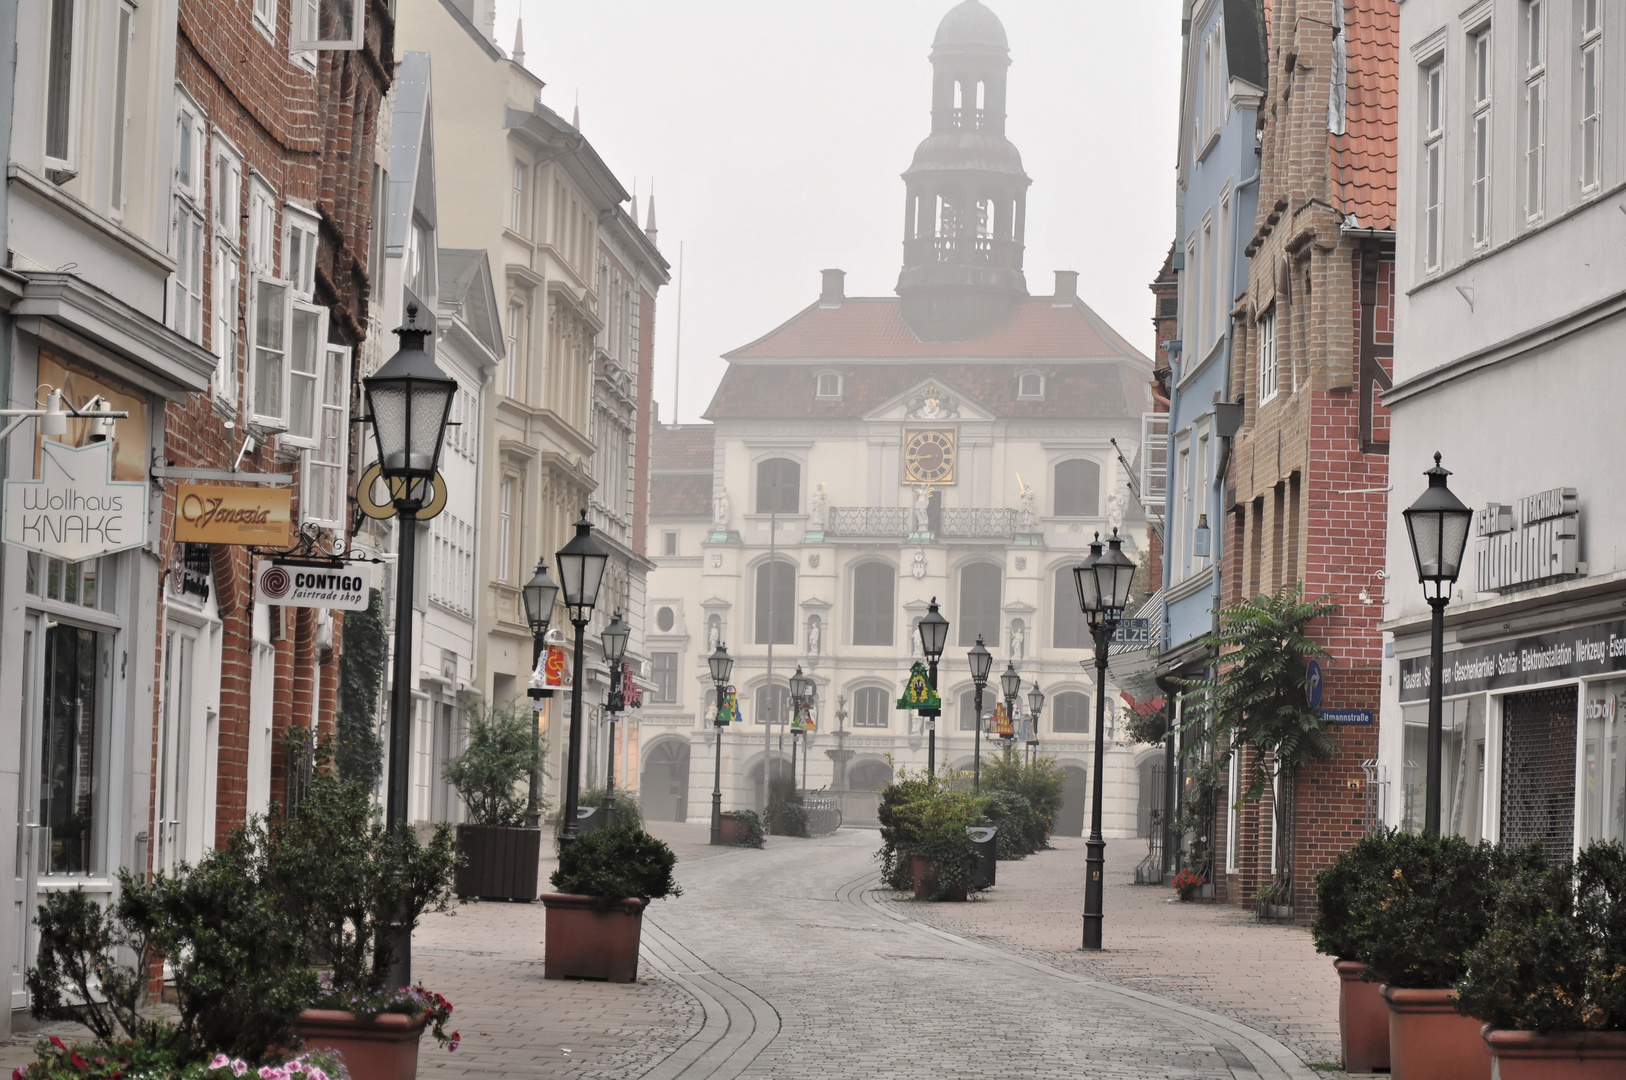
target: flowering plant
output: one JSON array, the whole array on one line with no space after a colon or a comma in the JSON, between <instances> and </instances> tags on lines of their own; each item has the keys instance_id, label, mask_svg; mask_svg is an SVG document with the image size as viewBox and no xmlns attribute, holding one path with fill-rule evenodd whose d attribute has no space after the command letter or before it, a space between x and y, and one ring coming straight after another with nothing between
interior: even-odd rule
<instances>
[{"instance_id":1,"label":"flowering plant","mask_svg":"<svg viewBox=\"0 0 1626 1080\"><path fill-rule=\"evenodd\" d=\"M1206 884L1206 877L1187 868L1183 868L1173 879L1172 886L1176 892L1183 894L1189 890Z\"/></svg>"},{"instance_id":2,"label":"flowering plant","mask_svg":"<svg viewBox=\"0 0 1626 1080\"><path fill-rule=\"evenodd\" d=\"M431 1033L440 1044L450 1051L456 1050L460 1042L460 1033L456 1031L446 1032L453 1010L453 1004L441 994L429 991L420 984L396 990L376 990L350 993L335 987L325 972L322 977L322 987L311 1003L311 1008L343 1011L371 1019L383 1013L398 1013L415 1017L427 1015Z\"/></svg>"},{"instance_id":3,"label":"flowering plant","mask_svg":"<svg viewBox=\"0 0 1626 1080\"><path fill-rule=\"evenodd\" d=\"M172 1050L133 1040L79 1044L69 1044L54 1036L39 1041L35 1047L37 1061L13 1070L11 1080L256 1080L350 1080L350 1075L339 1055L331 1051L311 1051L293 1057L275 1056L256 1070L244 1059L217 1052L207 1063L195 1059L188 1063Z\"/></svg>"},{"instance_id":4,"label":"flowering plant","mask_svg":"<svg viewBox=\"0 0 1626 1080\"><path fill-rule=\"evenodd\" d=\"M338 1053L331 1051L311 1051L276 1063L268 1063L254 1070L242 1058L230 1058L225 1054L216 1054L201 1071L181 1074L186 1080L236 1080L257 1077L261 1080L350 1080L350 1075Z\"/></svg>"}]
</instances>

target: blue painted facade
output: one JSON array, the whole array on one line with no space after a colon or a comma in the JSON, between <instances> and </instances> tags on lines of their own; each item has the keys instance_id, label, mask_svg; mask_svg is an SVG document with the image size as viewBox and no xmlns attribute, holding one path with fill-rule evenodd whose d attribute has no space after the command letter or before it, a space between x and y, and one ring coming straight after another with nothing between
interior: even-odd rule
<instances>
[{"instance_id":1,"label":"blue painted facade","mask_svg":"<svg viewBox=\"0 0 1626 1080\"><path fill-rule=\"evenodd\" d=\"M1253 234L1259 164L1256 116L1265 81L1262 0L1189 0L1189 25L1185 35L1175 263L1179 280L1179 351L1171 359L1167 494L1164 513L1165 626L1159 668L1168 673L1202 662L1201 638L1211 630L1220 592L1223 474L1230 436L1214 403L1228 401L1233 328L1229 312L1249 279L1244 250Z\"/></svg>"}]
</instances>

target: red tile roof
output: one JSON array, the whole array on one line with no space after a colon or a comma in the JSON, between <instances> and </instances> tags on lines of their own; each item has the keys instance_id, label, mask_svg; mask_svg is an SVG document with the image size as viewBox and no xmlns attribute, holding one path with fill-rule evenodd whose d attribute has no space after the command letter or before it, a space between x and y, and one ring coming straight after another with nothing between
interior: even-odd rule
<instances>
[{"instance_id":1,"label":"red tile roof","mask_svg":"<svg viewBox=\"0 0 1626 1080\"><path fill-rule=\"evenodd\" d=\"M651 435L651 469L656 474L665 471L698 469L710 473L714 463L714 427L710 424L690 424L676 426L654 425Z\"/></svg>"},{"instance_id":2,"label":"red tile roof","mask_svg":"<svg viewBox=\"0 0 1626 1080\"><path fill-rule=\"evenodd\" d=\"M669 474L665 476L656 471L651 478L649 513L651 517L705 517L711 514L712 475Z\"/></svg>"},{"instance_id":3,"label":"red tile roof","mask_svg":"<svg viewBox=\"0 0 1626 1080\"><path fill-rule=\"evenodd\" d=\"M692 516L708 516L711 512L713 479L714 427L710 423L671 426L655 425L651 433L650 508L651 517Z\"/></svg>"},{"instance_id":4,"label":"red tile roof","mask_svg":"<svg viewBox=\"0 0 1626 1080\"><path fill-rule=\"evenodd\" d=\"M858 359L951 358L1076 358L1125 356L1144 360L1140 354L1081 301L1057 307L1049 296L1028 298L1008 321L980 337L964 342L922 342L904 321L900 298L847 298L829 307L815 303L763 337L725 355L725 359L805 359L828 358Z\"/></svg>"},{"instance_id":5,"label":"red tile roof","mask_svg":"<svg viewBox=\"0 0 1626 1080\"><path fill-rule=\"evenodd\" d=\"M1394 229L1396 220L1396 172L1399 60L1399 23L1398 0L1351 0L1345 8L1347 83L1345 135L1330 135L1340 212L1355 215L1360 228Z\"/></svg>"}]
</instances>

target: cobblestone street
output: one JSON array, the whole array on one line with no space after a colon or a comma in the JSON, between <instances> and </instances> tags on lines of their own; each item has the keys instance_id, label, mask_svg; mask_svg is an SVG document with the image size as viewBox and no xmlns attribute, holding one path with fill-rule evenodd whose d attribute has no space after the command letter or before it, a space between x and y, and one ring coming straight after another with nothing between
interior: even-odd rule
<instances>
[{"instance_id":1,"label":"cobblestone street","mask_svg":"<svg viewBox=\"0 0 1626 1080\"><path fill-rule=\"evenodd\" d=\"M1336 1058L1335 987L1301 929L1256 926L1239 913L1202 906L1163 905L1166 891L1124 885L1140 843L1115 843L1108 894L1107 953L1087 958L1076 952L1083 842L1061 839L1056 850L1000 866L1001 886L983 899L964 905L925 905L874 892L876 833L856 830L813 841L771 839L766 851L708 849L703 826L652 825L679 851L683 898L656 902L645 922L644 961L638 986L546 981L541 978L543 909L538 905L465 904L451 914L428 916L416 939L416 973L457 1002L464 1047L452 1055L425 1043L420 1075L427 1077L617 1077L677 1080L719 1078L1028 1077L1155 1078L1310 1077L1304 1062Z\"/></svg>"}]
</instances>

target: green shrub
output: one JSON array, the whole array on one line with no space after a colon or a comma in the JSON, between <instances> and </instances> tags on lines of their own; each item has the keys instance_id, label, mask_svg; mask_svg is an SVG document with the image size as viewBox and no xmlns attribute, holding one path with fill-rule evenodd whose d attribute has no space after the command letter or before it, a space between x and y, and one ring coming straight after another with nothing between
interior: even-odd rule
<instances>
[{"instance_id":1,"label":"green shrub","mask_svg":"<svg viewBox=\"0 0 1626 1080\"><path fill-rule=\"evenodd\" d=\"M612 806L613 823L617 826L640 830L645 826L639 805L624 788L618 787L613 791ZM604 788L588 788L580 794L578 801L579 808L600 807L604 804ZM556 829L562 826L562 815L555 820Z\"/></svg>"},{"instance_id":2,"label":"green shrub","mask_svg":"<svg viewBox=\"0 0 1626 1080\"><path fill-rule=\"evenodd\" d=\"M343 626L343 647L340 653L337 690L335 763L341 778L374 791L382 774L384 762L384 747L378 731L378 714L383 678L389 655L389 638L386 630L381 590L373 589L366 610L346 613Z\"/></svg>"},{"instance_id":3,"label":"green shrub","mask_svg":"<svg viewBox=\"0 0 1626 1080\"><path fill-rule=\"evenodd\" d=\"M1023 795L1004 790L984 791L986 801L984 816L988 823L996 827L996 857L1001 860L1019 860L1037 850L1031 843L1034 816L1031 805Z\"/></svg>"},{"instance_id":4,"label":"green shrub","mask_svg":"<svg viewBox=\"0 0 1626 1080\"><path fill-rule=\"evenodd\" d=\"M1354 959L1357 947L1353 924L1355 916L1353 908L1355 892L1365 882L1392 871L1391 832L1381 831L1358 841L1318 873L1315 881L1317 915L1310 929L1317 951L1338 959Z\"/></svg>"},{"instance_id":5,"label":"green shrub","mask_svg":"<svg viewBox=\"0 0 1626 1080\"><path fill-rule=\"evenodd\" d=\"M912 888L912 857L919 855L937 864L938 891L931 899L939 899L958 888L969 888L978 858L965 830L978 824L987 808L987 797L971 792L958 774L948 774L934 778L900 771L898 779L883 792L881 803L883 848L878 853L887 885L896 889Z\"/></svg>"},{"instance_id":6,"label":"green shrub","mask_svg":"<svg viewBox=\"0 0 1626 1080\"><path fill-rule=\"evenodd\" d=\"M1064 771L1059 768L1053 758L1041 757L1027 763L1020 754L1008 752L992 757L983 767L981 781L984 794L1002 791L1021 797L1027 804L1027 813L1013 822L1020 832L1020 840L1012 839L1025 854L1049 848L1048 836L1063 802Z\"/></svg>"},{"instance_id":7,"label":"green shrub","mask_svg":"<svg viewBox=\"0 0 1626 1080\"><path fill-rule=\"evenodd\" d=\"M1484 937L1467 953L1466 972L1456 983L1459 1011L1499 1028L1543 1031L1626 1030L1626 850L1617 842L1599 842L1583 850L1577 863L1553 867L1537 856L1518 860L1496 890L1495 914Z\"/></svg>"},{"instance_id":8,"label":"green shrub","mask_svg":"<svg viewBox=\"0 0 1626 1080\"><path fill-rule=\"evenodd\" d=\"M466 748L443 765L443 778L454 787L470 813L471 824L510 827L523 825L528 808L528 782L532 769L541 766L536 752L535 717L529 708L509 703L489 705L476 701L467 708L468 727Z\"/></svg>"},{"instance_id":9,"label":"green shrub","mask_svg":"<svg viewBox=\"0 0 1626 1080\"><path fill-rule=\"evenodd\" d=\"M807 814L793 779L788 776L775 776L769 782L768 801L764 814L764 821L771 833L778 835L806 838L810 836Z\"/></svg>"},{"instance_id":10,"label":"green shrub","mask_svg":"<svg viewBox=\"0 0 1626 1080\"><path fill-rule=\"evenodd\" d=\"M559 866L550 877L551 885L561 893L594 896L607 907L623 899L636 897L648 900L681 895L682 890L672 878L676 857L665 843L640 830L617 826L592 831L560 849Z\"/></svg>"},{"instance_id":11,"label":"green shrub","mask_svg":"<svg viewBox=\"0 0 1626 1080\"><path fill-rule=\"evenodd\" d=\"M877 812L882 844L876 856L881 865L883 883L890 889L903 890L912 888L912 872L909 858L900 853L918 840L923 808L919 804L934 783L933 779L923 771L915 774L900 770L893 782L882 790Z\"/></svg>"},{"instance_id":12,"label":"green shrub","mask_svg":"<svg viewBox=\"0 0 1626 1080\"><path fill-rule=\"evenodd\" d=\"M31 996L30 1014L37 1020L82 1022L101 1040L108 1043L120 1037L156 1044L161 1033L157 1021L142 1017L138 1011L146 984L139 968L121 964L118 953L123 950L144 960L153 954L143 933L113 909L104 909L79 887L71 891L47 893L35 916L38 935L37 963L24 974ZM100 995L91 989L100 985Z\"/></svg>"},{"instance_id":13,"label":"green shrub","mask_svg":"<svg viewBox=\"0 0 1626 1080\"><path fill-rule=\"evenodd\" d=\"M735 820L743 825L733 846L760 848L765 847L765 834L761 820L755 811L748 810L723 811L721 817Z\"/></svg>"}]
</instances>

